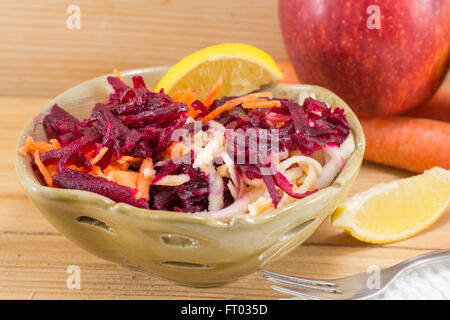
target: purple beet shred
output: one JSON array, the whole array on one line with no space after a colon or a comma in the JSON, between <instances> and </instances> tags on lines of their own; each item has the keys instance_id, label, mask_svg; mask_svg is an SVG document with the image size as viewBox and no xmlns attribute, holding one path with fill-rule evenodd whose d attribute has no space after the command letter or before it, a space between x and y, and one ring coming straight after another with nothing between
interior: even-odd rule
<instances>
[{"instance_id":1,"label":"purple beet shred","mask_svg":"<svg viewBox=\"0 0 450 320\"><path fill-rule=\"evenodd\" d=\"M55 186L62 188L89 191L103 195L117 202L123 202L141 208L147 209L149 208L147 200L142 198L140 199L135 199L134 196L137 190L111 182L104 178L95 176L82 172L75 171L67 168L60 168L59 172L53 178Z\"/></svg>"},{"instance_id":2,"label":"purple beet shred","mask_svg":"<svg viewBox=\"0 0 450 320\"><path fill-rule=\"evenodd\" d=\"M43 125L49 137L57 139L60 143L64 146L83 135L83 133L80 121L63 109L56 104L51 108L50 114L44 117Z\"/></svg>"},{"instance_id":3,"label":"purple beet shred","mask_svg":"<svg viewBox=\"0 0 450 320\"><path fill-rule=\"evenodd\" d=\"M188 116L188 106L182 103L176 102L162 90L158 93L148 90L142 77L134 75L132 88L118 78L108 76L107 80L114 90L106 104L98 103L94 107L89 118L80 121L55 104L43 122L47 135L60 141L62 148L45 152L39 156L45 165L58 164L58 172L54 177L54 185L61 188L83 190L98 193L118 202L123 202L141 208L188 212L204 211L208 209L208 192L209 186L207 174L189 164L169 162L158 168L153 184L168 175L187 174L190 178L189 182L173 187L152 185L150 189L149 202L145 199L135 199L136 190L87 173L72 170L66 167L72 164L90 171L91 165L86 155L90 152L97 152L103 147L108 147L108 151L97 164L103 169L107 167L113 157L119 158L124 155L139 158L152 157L154 164L161 159L161 155L172 143L171 136L175 130L182 128L192 133L196 130L209 130L208 122L195 129L192 123L186 123ZM293 191L293 186L281 173L264 174L263 169L271 164L261 161L260 152L272 153L272 143L278 144L278 151L300 150L302 154L310 155L330 144L340 145L349 135L350 129L342 108L331 109L324 103L308 97L302 105L286 99L270 99L280 101L281 106L268 109L243 109L241 105L221 114L215 119L228 129L225 138L227 151L235 158L245 159L245 163L238 163L237 171L251 178L262 178L275 206L280 202L283 191L293 197L301 198L316 191L298 194ZM246 134L250 132L265 133L267 139L262 142L258 140L259 146L256 150L237 138L241 134ZM193 108L200 111L199 119L234 97L224 97L214 101L209 110L198 100L191 104ZM225 187L224 194L226 206L232 202L230 191ZM277 121L282 124L274 131L273 121ZM192 159L196 156L192 152L186 156ZM249 160L258 159L256 163ZM248 142L248 137L242 141Z\"/></svg>"}]
</instances>

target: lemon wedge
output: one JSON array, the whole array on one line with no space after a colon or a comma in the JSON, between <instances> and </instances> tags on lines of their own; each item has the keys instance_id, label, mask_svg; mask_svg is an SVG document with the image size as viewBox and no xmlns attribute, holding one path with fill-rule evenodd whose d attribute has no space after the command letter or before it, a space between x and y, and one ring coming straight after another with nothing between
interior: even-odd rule
<instances>
[{"instance_id":1,"label":"lemon wedge","mask_svg":"<svg viewBox=\"0 0 450 320\"><path fill-rule=\"evenodd\" d=\"M344 229L354 237L362 241L379 244L403 240L416 234L433 224L448 208L450 201L450 170L435 167L417 176L377 185L366 191L353 196L340 205L331 216L332 225Z\"/></svg>"},{"instance_id":2,"label":"lemon wedge","mask_svg":"<svg viewBox=\"0 0 450 320\"><path fill-rule=\"evenodd\" d=\"M251 45L236 43L225 43L205 48L198 51L184 58L169 69L160 81L155 89L156 92L163 88L166 94L172 94L177 91L189 88L197 90L200 98L204 98L221 76L223 83L222 87L217 97L228 96L242 95L258 89L263 85L283 77L284 76L271 56L265 52Z\"/></svg>"}]
</instances>

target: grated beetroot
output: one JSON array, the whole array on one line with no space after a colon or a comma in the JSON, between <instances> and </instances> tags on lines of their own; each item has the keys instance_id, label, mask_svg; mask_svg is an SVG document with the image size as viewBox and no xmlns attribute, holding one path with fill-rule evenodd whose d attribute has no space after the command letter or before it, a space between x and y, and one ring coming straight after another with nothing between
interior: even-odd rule
<instances>
[{"instance_id":1,"label":"grated beetroot","mask_svg":"<svg viewBox=\"0 0 450 320\"><path fill-rule=\"evenodd\" d=\"M291 117L280 130L281 143L290 150L297 149L306 155L311 155L315 152L322 149L328 144L332 143L339 146L349 135L350 129L344 114L344 110L340 108L331 109L324 103L308 97L301 108L297 103L284 100L279 108L281 113L290 113Z\"/></svg>"},{"instance_id":2,"label":"grated beetroot","mask_svg":"<svg viewBox=\"0 0 450 320\"><path fill-rule=\"evenodd\" d=\"M85 153L89 152L95 148L95 144L99 141L100 138L97 134L90 132L71 142L65 146L60 149L51 150L41 154L40 157L41 161L47 166L57 164L62 162L66 165L89 166Z\"/></svg>"},{"instance_id":3,"label":"grated beetroot","mask_svg":"<svg viewBox=\"0 0 450 320\"><path fill-rule=\"evenodd\" d=\"M57 105L53 106L50 112L44 119L44 127L48 135L59 140L63 144L62 148L49 151L39 155L45 166L58 164L58 174L54 176L56 187L91 191L104 195L114 200L131 204L143 208L148 208L148 202L144 199L137 200L133 198L136 191L105 179L88 174L67 169L67 165L75 165L90 170L91 166L86 154L92 151L98 152L102 147L108 147L108 151L97 164L103 169L109 164L113 156L119 158L124 155L140 158L155 156L166 149L171 143L170 138L174 130L184 126L188 117L188 107L180 103L176 103L163 92L156 93L149 91L146 87L142 77L136 75L133 79L133 89L118 78L108 77L108 81L114 89L107 104L99 103L95 105L89 118L81 122ZM190 208L187 203L180 203L180 208ZM188 196L179 197L188 200ZM179 191L183 195L181 187Z\"/></svg>"},{"instance_id":4,"label":"grated beetroot","mask_svg":"<svg viewBox=\"0 0 450 320\"><path fill-rule=\"evenodd\" d=\"M143 78L139 76L134 76L132 80L134 88L129 87L119 79L114 77L108 77L107 79L114 89L114 93L110 94L109 101L105 108L110 111L111 115L108 114L108 119L112 120L116 127L123 126L132 131L126 132L119 128L118 132L119 144L117 153L124 153L131 156L138 157L146 157L155 156L170 146L171 142L170 137L176 129L183 127L188 117L188 107L181 103L174 102L172 98L162 92L157 93L149 91L146 87Z\"/></svg>"},{"instance_id":5,"label":"grated beetroot","mask_svg":"<svg viewBox=\"0 0 450 320\"><path fill-rule=\"evenodd\" d=\"M155 183L167 175L172 174L188 174L191 180L181 185L175 187L161 186L153 185L150 190L150 207L159 210L166 210L184 212L198 212L207 210L208 206L208 192L209 188L208 177L198 168L194 169L191 165L185 164L178 164L171 161L158 172L153 181Z\"/></svg>"},{"instance_id":6,"label":"grated beetroot","mask_svg":"<svg viewBox=\"0 0 450 320\"><path fill-rule=\"evenodd\" d=\"M56 104L51 108L51 109L49 114L44 117L43 125L49 137L57 139L60 143L64 146L76 139L82 136L83 133L80 121L63 109Z\"/></svg>"},{"instance_id":7,"label":"grated beetroot","mask_svg":"<svg viewBox=\"0 0 450 320\"><path fill-rule=\"evenodd\" d=\"M73 165L83 168L88 173L92 169L87 153L95 154L105 146L109 149L96 164L103 170L115 159L125 156L140 158L151 157L154 163L162 159L162 155L173 142L171 138L175 130L182 128L192 134L200 130L207 131L211 126L205 121L198 127L192 122L187 123L189 107L182 103L176 102L162 91L154 92L148 90L142 77L134 75L131 88L117 77L108 77L107 80L114 90L109 96L109 100L106 104L100 103L96 104L89 118L80 121L55 104L43 122L47 135L61 142L62 148L41 153L40 157L45 166L58 164L58 172L53 178L55 186L99 193L115 201L127 203L142 208L188 212L198 212L208 210L209 181L206 173L183 161L179 163L171 160L156 168L157 172L150 190L149 199L135 199L136 190L87 173L71 170L66 166ZM270 171L270 155L295 149L308 156L330 144L339 146L348 136L350 131L343 109L331 109L324 103L307 97L302 105L287 99L263 99L280 101L280 106L266 109L245 109L240 105L219 115L215 120L221 123L226 129L226 150L236 163L236 172L240 175L244 174L251 179L259 178L263 180L275 206L279 204L284 192L295 198L302 198L316 191L311 191L301 194L294 192L294 187L284 175L277 171ZM191 180L176 187L154 185L166 175L187 174ZM208 109L198 99L189 106L200 112L199 119L234 97L224 97L214 101ZM228 206L233 200L228 185L229 178L224 178L224 203ZM251 134L256 135L257 148L252 148L249 142L252 138ZM191 163L195 156L192 151L184 157L191 158ZM277 150L272 149L273 144L277 146ZM275 122L277 130L273 130Z\"/></svg>"},{"instance_id":8,"label":"grated beetroot","mask_svg":"<svg viewBox=\"0 0 450 320\"><path fill-rule=\"evenodd\" d=\"M105 196L117 202L122 202L141 208L149 209L147 200L142 198L140 199L135 199L134 196L136 194L137 190L111 182L104 178L95 176L85 173L76 171L66 168L63 166L58 166L58 173L53 178L54 185L60 188L81 190L94 192Z\"/></svg>"},{"instance_id":9,"label":"grated beetroot","mask_svg":"<svg viewBox=\"0 0 450 320\"><path fill-rule=\"evenodd\" d=\"M282 197L276 186L291 196L297 198L302 198L314 192L313 191L302 194L293 192L291 183L280 173L263 174L262 169L268 166L262 160L262 155L271 154L271 148L272 142L277 145L280 152L286 150L299 150L306 155L310 155L330 144L340 145L349 135L350 129L344 114L344 110L339 108L331 109L324 103L311 98L306 98L303 105L287 99L270 99L280 101L280 106L265 110L254 110L247 112L241 107L235 108L227 114L222 114L217 120L223 124L227 129L234 129L234 131L227 131L227 153L234 155L234 160L245 159L245 163L239 165L249 179L262 178L276 208ZM268 130L273 127L268 121L268 113L272 119L280 119L284 123L278 131ZM248 132L253 132L257 135L258 148L250 148ZM262 143L260 139L260 132L265 132L267 143ZM248 164L250 159L257 159L256 163Z\"/></svg>"}]
</instances>

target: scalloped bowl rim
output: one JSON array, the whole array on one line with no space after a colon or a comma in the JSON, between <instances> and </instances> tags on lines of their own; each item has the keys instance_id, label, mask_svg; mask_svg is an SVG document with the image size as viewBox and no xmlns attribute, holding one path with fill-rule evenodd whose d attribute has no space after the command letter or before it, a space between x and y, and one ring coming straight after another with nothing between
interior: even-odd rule
<instances>
[{"instance_id":1,"label":"scalloped bowl rim","mask_svg":"<svg viewBox=\"0 0 450 320\"><path fill-rule=\"evenodd\" d=\"M254 225L271 221L294 207L299 207L318 200L337 188L341 188L340 178L345 170L358 170L360 165L365 147L365 138L359 120L348 105L342 99L326 88L311 85L275 84L274 85L288 88L309 89L314 88L326 92L342 102L345 106L346 117L351 117L355 119L356 128L351 127L352 132L360 132L360 138L357 142L354 133L355 149L347 160L344 166L332 184L304 198L278 209L274 209L257 216L252 216L248 214L239 214L228 220L221 220L215 217L200 213L189 213L138 208L128 204L114 201L100 194L81 190L53 188L42 185L32 179L26 172L25 167L30 162L16 152L16 170L25 189L29 192L39 193L50 199L60 199L76 201L86 201L93 205L115 213L123 214L133 218L142 219L154 219L163 221L199 223L213 227L228 228L236 224ZM30 130L34 125L37 117L48 112L51 107L65 93L78 87L85 86L91 82L95 82L106 79L111 74L107 74L83 82L64 91L48 102L44 109L27 124L22 131L18 140L16 150L21 146ZM165 66L143 68L121 71L122 76L130 76L170 68Z\"/></svg>"}]
</instances>

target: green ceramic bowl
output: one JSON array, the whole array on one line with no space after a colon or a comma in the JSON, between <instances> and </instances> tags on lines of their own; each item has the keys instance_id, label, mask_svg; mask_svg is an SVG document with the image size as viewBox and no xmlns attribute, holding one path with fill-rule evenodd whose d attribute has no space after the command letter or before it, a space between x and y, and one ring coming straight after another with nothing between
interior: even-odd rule
<instances>
[{"instance_id":1,"label":"green ceramic bowl","mask_svg":"<svg viewBox=\"0 0 450 320\"><path fill-rule=\"evenodd\" d=\"M98 257L123 265L135 268L190 286L216 286L254 272L281 258L306 240L331 213L339 201L343 199L360 169L365 143L361 126L351 109L336 95L321 87L305 85L289 85L273 84L263 89L273 91L274 96L296 99L300 92L314 93L319 100L328 102L331 106L344 108L354 135L356 148L343 169L332 185L287 206L258 216L239 215L226 223L205 215L140 209L123 203L117 203L103 196L91 192L51 188L41 185L32 170L29 157L17 156L17 171L29 197L51 224L70 240ZM88 116L95 103L106 102L110 88L106 81L106 75L83 83L64 92L48 103L43 112L39 115L24 129L17 145L23 145L27 136L31 135L37 139L45 139L41 120L55 102L79 118ZM154 86L166 71L167 66L123 72L124 79L129 81L134 74L142 75L150 88Z\"/></svg>"}]
</instances>

